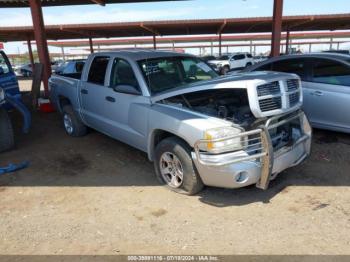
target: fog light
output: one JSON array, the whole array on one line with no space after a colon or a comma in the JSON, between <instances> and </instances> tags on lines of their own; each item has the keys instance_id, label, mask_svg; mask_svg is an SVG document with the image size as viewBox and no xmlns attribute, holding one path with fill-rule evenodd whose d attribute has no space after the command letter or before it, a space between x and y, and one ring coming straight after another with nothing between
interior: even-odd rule
<instances>
[{"instance_id":1,"label":"fog light","mask_svg":"<svg viewBox=\"0 0 350 262\"><path fill-rule=\"evenodd\" d=\"M242 171L238 173L235 177L236 182L239 183L243 183L247 181L248 177L247 172L243 171Z\"/></svg>"}]
</instances>

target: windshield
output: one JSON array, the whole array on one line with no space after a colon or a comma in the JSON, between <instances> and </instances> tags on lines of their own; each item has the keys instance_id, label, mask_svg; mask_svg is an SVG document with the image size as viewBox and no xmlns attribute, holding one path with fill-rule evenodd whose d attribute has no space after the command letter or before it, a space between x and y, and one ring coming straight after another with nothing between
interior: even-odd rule
<instances>
[{"instance_id":1,"label":"windshield","mask_svg":"<svg viewBox=\"0 0 350 262\"><path fill-rule=\"evenodd\" d=\"M211 69L206 63L199 59L194 57L164 57L160 58L150 59L139 61L138 63L140 67L152 95L171 89L185 85L205 80L209 80L218 76L216 72Z\"/></svg>"}]
</instances>

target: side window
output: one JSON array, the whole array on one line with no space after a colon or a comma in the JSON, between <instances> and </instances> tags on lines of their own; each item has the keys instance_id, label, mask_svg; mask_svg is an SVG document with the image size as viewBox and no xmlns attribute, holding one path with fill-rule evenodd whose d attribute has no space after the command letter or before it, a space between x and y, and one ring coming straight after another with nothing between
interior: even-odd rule
<instances>
[{"instance_id":1,"label":"side window","mask_svg":"<svg viewBox=\"0 0 350 262\"><path fill-rule=\"evenodd\" d=\"M109 61L109 57L105 57L99 56L101 57L95 57L91 64L88 76L88 82L100 85L104 85L105 75L106 75L106 71L108 64Z\"/></svg>"},{"instance_id":2,"label":"side window","mask_svg":"<svg viewBox=\"0 0 350 262\"><path fill-rule=\"evenodd\" d=\"M272 65L273 64L270 63L266 64L255 69L254 71L271 71L272 69Z\"/></svg>"},{"instance_id":3,"label":"side window","mask_svg":"<svg viewBox=\"0 0 350 262\"><path fill-rule=\"evenodd\" d=\"M245 55L243 54L239 55L237 55L233 56L233 59L236 60L240 60L245 59Z\"/></svg>"},{"instance_id":4,"label":"side window","mask_svg":"<svg viewBox=\"0 0 350 262\"><path fill-rule=\"evenodd\" d=\"M67 66L64 68L63 73L63 74L67 74L74 73L74 62L68 62Z\"/></svg>"},{"instance_id":5,"label":"side window","mask_svg":"<svg viewBox=\"0 0 350 262\"><path fill-rule=\"evenodd\" d=\"M314 61L313 68L313 81L316 82L329 84L340 85L350 86L350 68L338 62L325 59L318 59Z\"/></svg>"},{"instance_id":6,"label":"side window","mask_svg":"<svg viewBox=\"0 0 350 262\"><path fill-rule=\"evenodd\" d=\"M248 59L249 58L252 58L252 55L251 54L247 54Z\"/></svg>"},{"instance_id":7,"label":"side window","mask_svg":"<svg viewBox=\"0 0 350 262\"><path fill-rule=\"evenodd\" d=\"M203 62L199 62L192 59L184 59L180 62L182 62L183 69L185 73L186 77L186 82L191 82L191 79L200 80L208 80L212 78L208 73L211 69L208 65Z\"/></svg>"},{"instance_id":8,"label":"side window","mask_svg":"<svg viewBox=\"0 0 350 262\"><path fill-rule=\"evenodd\" d=\"M304 60L302 59L291 59L287 60L284 60L273 63L272 70L275 71L298 74L297 75L303 80L305 80L306 76L306 64Z\"/></svg>"},{"instance_id":9,"label":"side window","mask_svg":"<svg viewBox=\"0 0 350 262\"><path fill-rule=\"evenodd\" d=\"M82 73L85 62L79 61L80 62L76 62L75 69L76 72L78 73Z\"/></svg>"},{"instance_id":10,"label":"side window","mask_svg":"<svg viewBox=\"0 0 350 262\"><path fill-rule=\"evenodd\" d=\"M119 85L130 85L140 90L140 88L138 82L136 78L133 70L131 66L126 60L117 58L113 61L113 64L111 76L111 87L115 87Z\"/></svg>"},{"instance_id":11,"label":"side window","mask_svg":"<svg viewBox=\"0 0 350 262\"><path fill-rule=\"evenodd\" d=\"M0 74L5 74L9 72L10 72L10 68L8 63L7 61L1 52L0 53Z\"/></svg>"}]
</instances>

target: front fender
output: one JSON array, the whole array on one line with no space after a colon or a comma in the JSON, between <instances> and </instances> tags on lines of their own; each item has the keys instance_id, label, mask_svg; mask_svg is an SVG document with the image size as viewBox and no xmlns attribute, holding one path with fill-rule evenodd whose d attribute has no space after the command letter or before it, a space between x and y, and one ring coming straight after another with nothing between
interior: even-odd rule
<instances>
[{"instance_id":1,"label":"front fender","mask_svg":"<svg viewBox=\"0 0 350 262\"><path fill-rule=\"evenodd\" d=\"M217 118L204 115L182 108L161 104L153 104L150 111L148 125L148 151L149 159L152 161L154 149L154 136L157 131L164 131L180 138L193 148L195 142L200 139L204 139L204 132L208 129L232 125L228 122Z\"/></svg>"}]
</instances>

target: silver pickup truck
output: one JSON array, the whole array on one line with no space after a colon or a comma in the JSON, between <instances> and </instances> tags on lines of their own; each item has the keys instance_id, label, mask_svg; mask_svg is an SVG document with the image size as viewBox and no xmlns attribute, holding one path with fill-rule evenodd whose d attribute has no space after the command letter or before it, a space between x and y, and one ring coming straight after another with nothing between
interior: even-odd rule
<instances>
[{"instance_id":1,"label":"silver pickup truck","mask_svg":"<svg viewBox=\"0 0 350 262\"><path fill-rule=\"evenodd\" d=\"M236 188L256 184L259 188L266 189L271 179L284 170L300 163L309 155L312 131L305 114L301 111L302 99L300 80L296 75L291 74L267 72L257 72L225 77L220 77L204 62L194 56L170 52L134 50L91 54L86 62L82 74L52 76L49 82L52 101L63 116L63 121L66 132L72 136L81 136L87 134L87 126L95 129L111 137L124 142L147 153L150 160L154 162L156 177L164 184L172 190L190 195L199 192L204 185L229 188Z\"/></svg>"}]
</instances>

